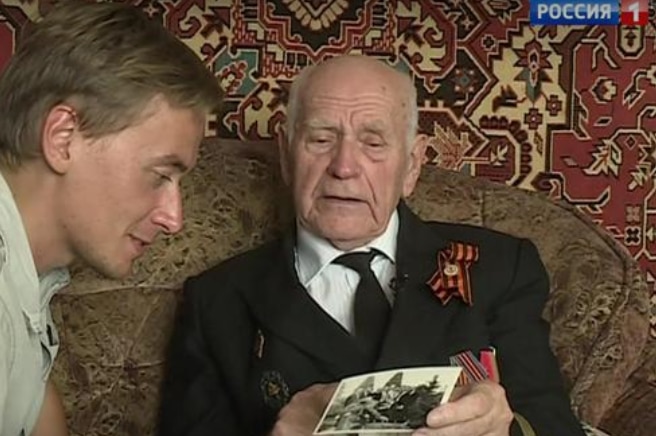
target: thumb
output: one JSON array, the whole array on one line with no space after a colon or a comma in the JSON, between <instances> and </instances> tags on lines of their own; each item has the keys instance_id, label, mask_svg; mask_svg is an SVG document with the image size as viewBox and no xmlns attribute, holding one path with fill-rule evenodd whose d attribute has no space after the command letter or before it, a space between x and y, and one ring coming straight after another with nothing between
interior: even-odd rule
<instances>
[{"instance_id":1,"label":"thumb","mask_svg":"<svg viewBox=\"0 0 656 436\"><path fill-rule=\"evenodd\" d=\"M449 398L450 403L451 402L456 401L467 394L470 390L470 386L464 385L466 386L459 386L454 388Z\"/></svg>"}]
</instances>

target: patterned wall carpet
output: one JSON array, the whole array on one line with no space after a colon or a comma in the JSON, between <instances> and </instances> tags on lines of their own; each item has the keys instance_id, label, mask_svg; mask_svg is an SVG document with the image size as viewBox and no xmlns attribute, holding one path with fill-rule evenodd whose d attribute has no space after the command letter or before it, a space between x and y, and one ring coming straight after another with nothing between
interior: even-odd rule
<instances>
[{"instance_id":1,"label":"patterned wall carpet","mask_svg":"<svg viewBox=\"0 0 656 436\"><path fill-rule=\"evenodd\" d=\"M283 106L291 78L304 66L336 53L357 52L379 57L400 70L411 73L419 90L420 126L432 139L428 162L530 190L538 190L577 206L625 246L643 266L652 285L656 280L656 104L656 63L654 38L656 21L653 14L646 28L575 26L531 27L528 21L529 0L180 0L131 0L133 4L159 20L195 50L216 73L228 94L225 115L211 124L212 133L228 138L273 139L284 117ZM17 31L23 23L49 9L50 1L2 0L0 4L0 68L13 51Z\"/></svg>"}]
</instances>

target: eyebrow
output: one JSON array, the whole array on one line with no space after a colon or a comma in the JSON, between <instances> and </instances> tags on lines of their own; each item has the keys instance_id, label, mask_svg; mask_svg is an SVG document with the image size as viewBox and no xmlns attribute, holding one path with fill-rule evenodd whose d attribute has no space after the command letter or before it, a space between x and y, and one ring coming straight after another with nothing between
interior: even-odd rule
<instances>
[{"instance_id":1,"label":"eyebrow","mask_svg":"<svg viewBox=\"0 0 656 436\"><path fill-rule=\"evenodd\" d=\"M363 125L363 131L369 133L373 133L383 135L389 133L390 130L388 125L383 122L379 120L373 120L375 121L368 122Z\"/></svg>"},{"instance_id":2,"label":"eyebrow","mask_svg":"<svg viewBox=\"0 0 656 436\"><path fill-rule=\"evenodd\" d=\"M312 119L305 121L302 125L310 129L318 129L323 130L338 131L340 128L333 123L329 122L319 119ZM376 119L362 124L362 128L365 132L369 132L374 133L383 134L389 131L389 127L381 120Z\"/></svg>"},{"instance_id":3,"label":"eyebrow","mask_svg":"<svg viewBox=\"0 0 656 436\"><path fill-rule=\"evenodd\" d=\"M338 130L338 127L334 125L334 123L319 119L309 119L302 123L303 126L310 129L316 129L331 130L335 131Z\"/></svg>"},{"instance_id":4,"label":"eyebrow","mask_svg":"<svg viewBox=\"0 0 656 436\"><path fill-rule=\"evenodd\" d=\"M175 155L171 154L167 154L159 157L154 158L151 162L151 165L156 167L161 166L165 166L172 167L181 173L185 173L188 171L188 167Z\"/></svg>"}]
</instances>

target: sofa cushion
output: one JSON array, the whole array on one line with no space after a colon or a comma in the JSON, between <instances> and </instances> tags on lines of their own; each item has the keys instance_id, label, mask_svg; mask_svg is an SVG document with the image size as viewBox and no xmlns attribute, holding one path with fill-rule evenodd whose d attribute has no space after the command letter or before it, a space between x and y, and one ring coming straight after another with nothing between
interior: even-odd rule
<instances>
[{"instance_id":1,"label":"sofa cushion","mask_svg":"<svg viewBox=\"0 0 656 436\"><path fill-rule=\"evenodd\" d=\"M62 348L53 374L62 391L72 435L148 435L153 433L164 354L175 308L184 279L228 257L258 245L276 235L292 217L290 203L279 174L277 149L273 144L207 140L203 146L197 168L184 180L185 228L179 235L158 242L139 263L133 276L120 282L103 278L84 267L74 266L72 285L53 300L53 313L60 329ZM531 239L539 249L551 279L552 293L544 315L552 324L551 344L559 361L577 415L594 425L602 423L609 430L618 422L634 425L634 436L650 434L641 424L627 421L628 404L619 415L613 405L626 397L625 386L637 386L647 375L656 356L639 356L648 336L648 293L644 279L635 263L622 248L571 207L550 201L545 196L426 166L409 204L423 218L480 225ZM641 359L651 359L646 365Z\"/></svg>"}]
</instances>

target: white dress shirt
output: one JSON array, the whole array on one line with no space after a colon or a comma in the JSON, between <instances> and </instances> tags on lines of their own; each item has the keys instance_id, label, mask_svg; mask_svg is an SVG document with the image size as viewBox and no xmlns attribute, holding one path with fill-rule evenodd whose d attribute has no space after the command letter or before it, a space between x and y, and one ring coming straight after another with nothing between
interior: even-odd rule
<instances>
[{"instance_id":1,"label":"white dress shirt","mask_svg":"<svg viewBox=\"0 0 656 436\"><path fill-rule=\"evenodd\" d=\"M332 263L337 257L345 253L332 245L326 240L310 233L299 224L297 228L297 243L295 253L295 266L300 282L307 290L309 294L323 309L349 332L353 332L354 320L354 305L355 293L359 280L359 274L355 271L342 265ZM391 284L396 272L395 261L399 223L398 212L394 211L385 232L365 246L349 251L352 252L376 250L382 252L372 260L371 267L391 305L394 301L394 293Z\"/></svg>"},{"instance_id":2,"label":"white dress shirt","mask_svg":"<svg viewBox=\"0 0 656 436\"><path fill-rule=\"evenodd\" d=\"M57 332L51 316L49 305L52 296L68 283L69 275L65 269L57 269L39 278L37 273L24 225L8 185L0 173L0 435L14 436L31 433L41 409L46 385L59 345Z\"/></svg>"}]
</instances>

